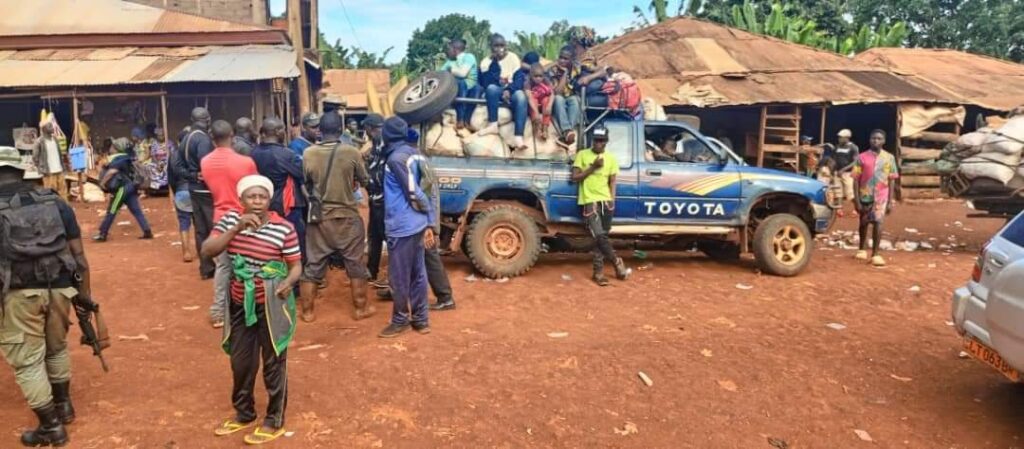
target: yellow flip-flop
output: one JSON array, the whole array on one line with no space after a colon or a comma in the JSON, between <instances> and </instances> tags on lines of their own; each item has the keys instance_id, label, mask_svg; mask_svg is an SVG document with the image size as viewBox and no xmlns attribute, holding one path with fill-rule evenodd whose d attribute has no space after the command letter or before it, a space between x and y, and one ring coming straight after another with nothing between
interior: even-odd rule
<instances>
[{"instance_id":1,"label":"yellow flip-flop","mask_svg":"<svg viewBox=\"0 0 1024 449\"><path fill-rule=\"evenodd\" d=\"M232 419L227 419L213 432L218 436L226 436L248 428L254 425L255 421L256 420L246 423L239 422Z\"/></svg>"},{"instance_id":2,"label":"yellow flip-flop","mask_svg":"<svg viewBox=\"0 0 1024 449\"><path fill-rule=\"evenodd\" d=\"M284 435L286 431L284 428L277 429L270 432L265 432L263 426L257 428L254 432L245 436L243 440L247 445L259 445L271 442Z\"/></svg>"}]
</instances>

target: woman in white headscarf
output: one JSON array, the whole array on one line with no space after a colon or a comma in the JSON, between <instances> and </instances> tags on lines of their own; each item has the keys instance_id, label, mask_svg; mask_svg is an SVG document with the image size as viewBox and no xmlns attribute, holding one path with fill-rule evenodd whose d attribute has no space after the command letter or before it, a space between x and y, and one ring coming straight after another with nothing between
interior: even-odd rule
<instances>
[{"instance_id":1,"label":"woman in white headscarf","mask_svg":"<svg viewBox=\"0 0 1024 449\"><path fill-rule=\"evenodd\" d=\"M254 431L243 438L247 444L262 444L275 440L285 433L284 418L287 396L286 350L294 332L296 311L293 288L301 273L300 253L297 234L290 223L269 209L274 184L267 178L257 174L241 178L236 188L244 211L230 211L222 217L202 247L203 257L214 257L227 250L234 270L230 292L231 296L222 347L230 355L233 378L232 400L236 415L222 423L214 432L220 437L255 427ZM266 413L261 426L257 424L253 393L256 375L262 364L264 383L269 396Z\"/></svg>"}]
</instances>

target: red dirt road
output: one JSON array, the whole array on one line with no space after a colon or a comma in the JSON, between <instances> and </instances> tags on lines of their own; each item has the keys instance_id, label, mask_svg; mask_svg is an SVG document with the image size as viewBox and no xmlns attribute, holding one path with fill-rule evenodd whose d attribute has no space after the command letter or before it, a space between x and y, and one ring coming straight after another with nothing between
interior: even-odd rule
<instances>
[{"instance_id":1,"label":"red dirt road","mask_svg":"<svg viewBox=\"0 0 1024 449\"><path fill-rule=\"evenodd\" d=\"M389 303L378 304L381 313L366 322L353 323L344 274L333 273L315 325L301 325L289 354L290 394L286 428L296 433L271 445L280 448L344 447L575 448L822 448L845 447L973 448L1019 447L1024 391L979 362L958 358L960 340L948 325L950 292L968 278L976 250L1000 225L997 221L965 219L966 209L954 201L900 206L887 224L894 237L908 237L907 226L943 241L952 235L969 247L947 256L939 252L887 252L890 267L876 270L853 260L851 251L818 249L807 273L789 280L756 274L751 259L734 264L713 262L697 254L652 254L646 261L628 260L635 268L650 263L629 282L602 289L590 284L586 255L547 255L528 276L503 283L465 281L472 268L461 258L447 260L460 309L431 315L434 333L381 341L375 334L386 322ZM70 428L73 448L241 448L241 435L216 439L211 430L231 413L229 360L218 348L219 333L205 322L212 286L197 279L195 264L182 264L166 198L145 201L160 238L138 242L136 226L118 226L107 244L87 244L96 299L103 304L115 345L106 353L114 371L105 375L85 347L73 347L73 392L79 418ZM18 431L34 422L7 367L0 368L0 448L16 447ZM77 208L86 233L96 231L97 205ZM147 335L149 341L117 341L117 336ZM853 430L865 430L875 443L862 442ZM654 381L649 388L637 376L641 370ZM851 229L854 221L845 218L839 228ZM844 330L829 329L827 323L842 323ZM258 408L266 397L260 385Z\"/></svg>"}]
</instances>

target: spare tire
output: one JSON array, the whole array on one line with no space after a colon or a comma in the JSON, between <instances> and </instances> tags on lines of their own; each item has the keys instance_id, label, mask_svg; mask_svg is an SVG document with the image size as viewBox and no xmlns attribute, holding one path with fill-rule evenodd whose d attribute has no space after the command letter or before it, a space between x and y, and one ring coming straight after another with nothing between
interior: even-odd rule
<instances>
[{"instance_id":1,"label":"spare tire","mask_svg":"<svg viewBox=\"0 0 1024 449\"><path fill-rule=\"evenodd\" d=\"M458 86L455 78L450 72L428 72L412 81L398 95L393 106L394 113L410 124L421 123L440 116L444 110L450 108L458 93Z\"/></svg>"}]
</instances>

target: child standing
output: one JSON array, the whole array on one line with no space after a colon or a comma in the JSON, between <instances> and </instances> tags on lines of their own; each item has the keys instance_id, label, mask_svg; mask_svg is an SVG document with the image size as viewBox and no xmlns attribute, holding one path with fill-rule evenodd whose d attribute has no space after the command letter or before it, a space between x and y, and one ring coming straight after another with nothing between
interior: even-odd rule
<instances>
[{"instance_id":1,"label":"child standing","mask_svg":"<svg viewBox=\"0 0 1024 449\"><path fill-rule=\"evenodd\" d=\"M534 63L530 69L530 74L529 89L530 93L528 99L531 117L535 133L539 131L540 140L548 140L548 131L552 122L552 111L554 99L554 89L551 82L547 77L543 66L538 63Z\"/></svg>"}]
</instances>

